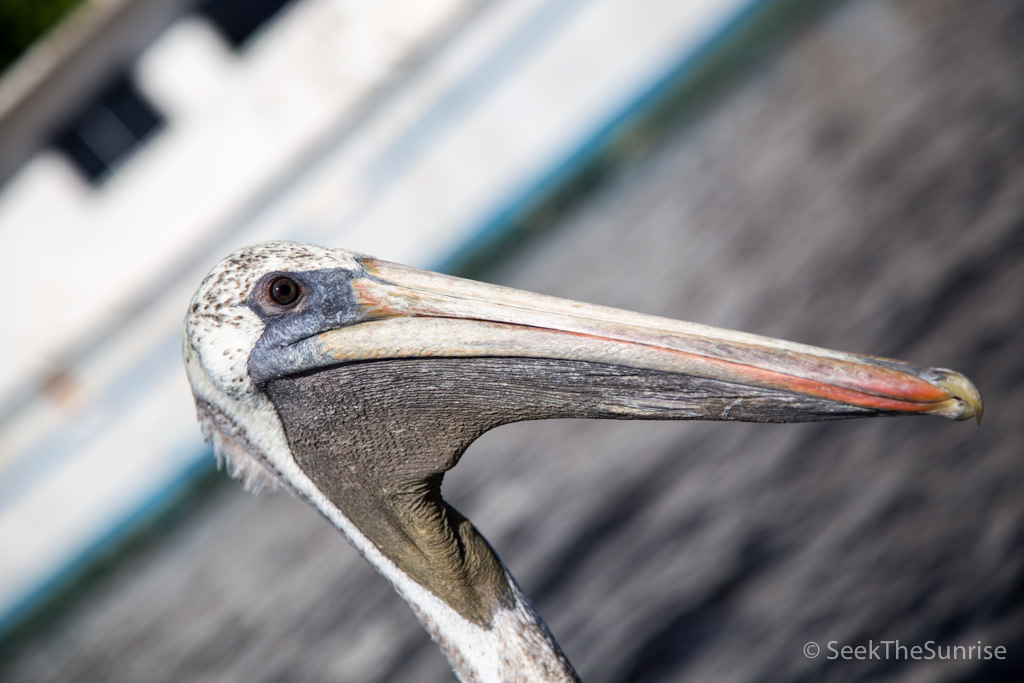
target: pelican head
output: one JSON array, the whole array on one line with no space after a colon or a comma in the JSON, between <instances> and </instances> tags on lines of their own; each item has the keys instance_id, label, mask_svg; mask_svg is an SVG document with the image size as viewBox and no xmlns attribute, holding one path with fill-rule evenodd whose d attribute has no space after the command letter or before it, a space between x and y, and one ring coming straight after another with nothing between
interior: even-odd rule
<instances>
[{"instance_id":1,"label":"pelican head","mask_svg":"<svg viewBox=\"0 0 1024 683\"><path fill-rule=\"evenodd\" d=\"M217 264L196 291L184 323L183 355L203 431L231 472L256 489L269 482L288 488L324 514L410 604L463 681L572 681L576 674L510 574L475 527L440 498L441 480L475 438L500 424L543 418L688 419L794 422L904 414L934 414L958 420L982 417L981 394L962 374L885 359L855 355L524 292L423 271L340 249L286 242L268 242L241 249Z\"/></svg>"}]
</instances>

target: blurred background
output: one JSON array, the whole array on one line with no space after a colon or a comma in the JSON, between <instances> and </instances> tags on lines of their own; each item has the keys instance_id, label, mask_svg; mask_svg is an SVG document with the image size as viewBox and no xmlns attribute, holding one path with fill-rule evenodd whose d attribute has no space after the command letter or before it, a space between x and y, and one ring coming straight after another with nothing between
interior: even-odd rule
<instances>
[{"instance_id":1,"label":"blurred background","mask_svg":"<svg viewBox=\"0 0 1024 683\"><path fill-rule=\"evenodd\" d=\"M287 494L250 496L218 471L200 438L180 358L180 322L191 294L209 268L236 247L270 237L311 241L544 293L960 371L977 381L988 408L982 428L930 418L794 425L558 421L509 425L483 436L446 480L445 494L496 546L586 681L1024 681L1024 146L1024 6L1014 0L395 0L371 3L331 0L1 0L0 16L0 261L8 293L0 368L0 681L451 681L448 665L405 605L322 518ZM1004 646L1003 659L833 659L826 646L885 642ZM820 657L803 654L807 642L820 643Z\"/></svg>"}]
</instances>

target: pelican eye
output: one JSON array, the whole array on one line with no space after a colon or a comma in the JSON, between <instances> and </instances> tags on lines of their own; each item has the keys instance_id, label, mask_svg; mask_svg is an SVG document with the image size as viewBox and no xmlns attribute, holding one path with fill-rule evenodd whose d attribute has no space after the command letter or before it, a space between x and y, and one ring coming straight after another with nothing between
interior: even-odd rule
<instances>
[{"instance_id":1,"label":"pelican eye","mask_svg":"<svg viewBox=\"0 0 1024 683\"><path fill-rule=\"evenodd\" d=\"M303 290L300 285L290 278L286 277L277 277L268 284L267 295L272 302L282 307L289 306L295 303Z\"/></svg>"}]
</instances>

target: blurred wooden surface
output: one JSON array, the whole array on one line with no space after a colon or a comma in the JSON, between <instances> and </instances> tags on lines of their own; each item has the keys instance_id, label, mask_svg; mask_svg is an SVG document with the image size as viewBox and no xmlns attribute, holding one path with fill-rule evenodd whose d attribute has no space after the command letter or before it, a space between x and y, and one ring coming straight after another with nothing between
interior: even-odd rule
<instances>
[{"instance_id":1,"label":"blurred wooden surface","mask_svg":"<svg viewBox=\"0 0 1024 683\"><path fill-rule=\"evenodd\" d=\"M978 382L988 407L984 425L906 418L791 426L688 423L549 422L505 426L478 440L445 484L446 497L478 525L522 583L586 681L1024 681L1024 138L1024 5L1014 0L861 0L843 4L748 76L695 122L675 129L641 160L621 170L571 215L511 255L488 279L516 287L847 350L954 368ZM0 664L2 681L451 681L447 665L399 598L320 517L286 494L252 497L226 485L202 502L193 519L131 560ZM1006 661L829 661L827 642L851 645L898 639L903 645L1005 645ZM821 644L823 655L809 660L801 649L808 640Z\"/></svg>"}]
</instances>

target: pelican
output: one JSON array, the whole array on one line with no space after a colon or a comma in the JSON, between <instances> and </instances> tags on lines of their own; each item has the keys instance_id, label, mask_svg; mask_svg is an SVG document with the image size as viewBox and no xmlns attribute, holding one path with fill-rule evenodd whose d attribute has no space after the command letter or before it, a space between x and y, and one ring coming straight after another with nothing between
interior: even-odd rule
<instances>
[{"instance_id":1,"label":"pelican","mask_svg":"<svg viewBox=\"0 0 1024 683\"><path fill-rule=\"evenodd\" d=\"M242 248L216 265L198 287L184 321L183 354L202 430L232 474L254 488L277 482L323 514L407 601L462 681L578 681L577 675L539 615L481 533L441 497L442 480L473 440L502 423L549 418L687 419L794 422L904 414L934 414L957 420L982 417L982 396L966 377L950 370L926 368L899 361L844 353L753 335L565 300L415 269L341 249L279 241Z\"/></svg>"}]
</instances>

